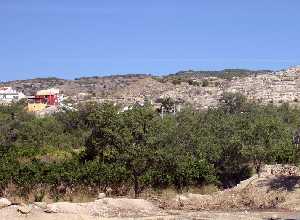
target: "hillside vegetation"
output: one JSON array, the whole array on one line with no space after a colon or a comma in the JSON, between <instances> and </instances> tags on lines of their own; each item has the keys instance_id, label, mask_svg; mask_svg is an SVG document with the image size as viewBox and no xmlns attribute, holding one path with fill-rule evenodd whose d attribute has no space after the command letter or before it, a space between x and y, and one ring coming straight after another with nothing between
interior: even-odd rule
<instances>
[{"instance_id":1,"label":"hillside vegetation","mask_svg":"<svg viewBox=\"0 0 300 220\"><path fill-rule=\"evenodd\" d=\"M187 106L181 113L167 115L162 119L149 103L143 107L135 106L132 110L120 112L117 106L107 103L100 104L94 103L88 103L78 106L78 111L65 110L54 115L41 118L37 118L25 112L23 103L0 107L0 196L12 197L17 195L30 200L42 201L45 196L53 200L61 198L72 199L72 195L80 191L90 195L111 187L113 195L126 195L132 188L136 197L142 192L150 188L159 190L169 187L173 187L180 191L193 187L199 187L209 184L213 184L221 188L231 187L250 176L252 172L260 172L261 166L265 163L274 163L291 164L298 163L298 147L293 141L298 139L293 137L300 124L300 109L284 104L278 107L272 105L262 106L247 101L244 96L237 94L225 93L216 108L205 111L197 111Z\"/></svg>"}]
</instances>

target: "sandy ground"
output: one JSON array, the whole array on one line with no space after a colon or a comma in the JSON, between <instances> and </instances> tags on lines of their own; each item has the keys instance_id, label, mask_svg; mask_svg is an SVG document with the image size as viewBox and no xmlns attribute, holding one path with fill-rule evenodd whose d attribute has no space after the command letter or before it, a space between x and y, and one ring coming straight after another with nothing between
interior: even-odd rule
<instances>
[{"instance_id":1,"label":"sandy ground","mask_svg":"<svg viewBox=\"0 0 300 220\"><path fill-rule=\"evenodd\" d=\"M30 214L26 215L18 213L17 208L12 206L0 210L0 219L3 220L68 220L96 220L100 219L103 220L130 220L134 219L136 220L140 219L147 220L266 220L270 219L283 220L293 220L300 219L300 213L284 212L246 212L248 211L240 212L211 212L207 211L195 212L190 212L176 211L168 213L164 215L156 215L144 217L137 216L133 217L107 217L84 215L80 214L60 213L46 213L41 210L37 209L33 209Z\"/></svg>"}]
</instances>

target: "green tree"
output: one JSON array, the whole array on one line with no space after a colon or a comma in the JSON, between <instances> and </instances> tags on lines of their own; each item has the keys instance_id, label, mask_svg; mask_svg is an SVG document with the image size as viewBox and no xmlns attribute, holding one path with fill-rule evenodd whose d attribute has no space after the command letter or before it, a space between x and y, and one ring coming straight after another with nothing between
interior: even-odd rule
<instances>
[{"instance_id":1,"label":"green tree","mask_svg":"<svg viewBox=\"0 0 300 220\"><path fill-rule=\"evenodd\" d=\"M163 108L165 112L173 112L174 108L175 102L171 97L166 97L168 98L164 98L161 103L161 108Z\"/></svg>"},{"instance_id":2,"label":"green tree","mask_svg":"<svg viewBox=\"0 0 300 220\"><path fill-rule=\"evenodd\" d=\"M278 163L284 162L285 163L292 162L293 158L294 147L292 143L292 136L290 131L279 118L273 116L265 115L254 115L256 116L251 118L252 122L250 123L248 128L244 130L243 142L244 144L243 149L243 153L246 157L250 159L257 173L259 174L262 166L265 163L280 162ZM281 155L284 151L285 153Z\"/></svg>"},{"instance_id":3,"label":"green tree","mask_svg":"<svg viewBox=\"0 0 300 220\"><path fill-rule=\"evenodd\" d=\"M234 114L235 113L240 113L246 111L249 104L250 103L247 103L246 97L242 95L239 93L224 93L219 101L221 109L226 113Z\"/></svg>"},{"instance_id":4,"label":"green tree","mask_svg":"<svg viewBox=\"0 0 300 220\"><path fill-rule=\"evenodd\" d=\"M121 123L122 123L121 116L118 112L118 109L110 103L105 103L100 106L93 112L88 115L88 121L89 125L93 128L90 135L87 139L85 146L86 146L86 159L91 160L97 158L103 162L108 155L104 155L110 150L114 150L118 146L123 144L122 136Z\"/></svg>"},{"instance_id":5,"label":"green tree","mask_svg":"<svg viewBox=\"0 0 300 220\"><path fill-rule=\"evenodd\" d=\"M156 131L157 120L160 120L159 116L154 112L150 105L143 107L136 107L129 111L124 112L124 127L122 128L124 136L125 143L118 150L119 155L118 156L120 161L125 162L126 167L131 173L132 179L133 179L135 195L138 196L141 191L141 179L143 175L145 175L154 162L155 154L157 147Z\"/></svg>"},{"instance_id":6,"label":"green tree","mask_svg":"<svg viewBox=\"0 0 300 220\"><path fill-rule=\"evenodd\" d=\"M94 128L91 135L88 139L86 144L87 148L86 152L88 159L93 159L97 157L104 163L115 163L124 164L128 170L134 186L135 195L138 196L141 190L141 181L142 177L148 170L153 162L154 154L157 146L155 143L156 121L161 119L150 106L140 107L135 106L132 110L126 111L122 113L118 113L116 109L109 105L104 105L99 112L99 114L93 115L91 120L94 125Z\"/></svg>"}]
</instances>

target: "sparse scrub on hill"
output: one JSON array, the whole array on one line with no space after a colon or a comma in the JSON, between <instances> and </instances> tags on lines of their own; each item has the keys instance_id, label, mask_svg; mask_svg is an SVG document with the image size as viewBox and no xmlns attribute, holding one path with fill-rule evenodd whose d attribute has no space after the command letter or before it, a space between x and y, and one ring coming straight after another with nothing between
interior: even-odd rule
<instances>
[{"instance_id":1,"label":"sparse scrub on hill","mask_svg":"<svg viewBox=\"0 0 300 220\"><path fill-rule=\"evenodd\" d=\"M207 87L209 85L209 81L207 80L203 80L202 83L202 87Z\"/></svg>"},{"instance_id":2,"label":"sparse scrub on hill","mask_svg":"<svg viewBox=\"0 0 300 220\"><path fill-rule=\"evenodd\" d=\"M114 194L123 195L133 188L137 197L144 189L173 187L180 191L192 187L197 187L211 184L221 187L230 187L249 177L254 168L258 173L262 164L267 163L298 163L298 149L292 140L294 133L300 126L300 110L285 104L280 107L271 105L261 106L248 102L243 96L236 94L224 94L218 108L205 111L196 111L190 108L186 108L175 115L167 113L163 119L149 104L143 107L136 106L131 110L120 113L118 107L107 103L103 104L89 103L78 107L77 111L65 111L42 118L36 118L24 112L23 103L18 103L11 106L0 106L0 194L8 193L8 186L15 185L21 196L30 195L31 191L42 184L49 192L42 192L56 197L60 195L70 194L78 189L95 190L111 187ZM37 195L35 200L41 200L41 195Z\"/></svg>"},{"instance_id":3,"label":"sparse scrub on hill","mask_svg":"<svg viewBox=\"0 0 300 220\"><path fill-rule=\"evenodd\" d=\"M189 81L188 79L188 84L194 86L200 86L201 84L197 81L190 79Z\"/></svg>"}]
</instances>

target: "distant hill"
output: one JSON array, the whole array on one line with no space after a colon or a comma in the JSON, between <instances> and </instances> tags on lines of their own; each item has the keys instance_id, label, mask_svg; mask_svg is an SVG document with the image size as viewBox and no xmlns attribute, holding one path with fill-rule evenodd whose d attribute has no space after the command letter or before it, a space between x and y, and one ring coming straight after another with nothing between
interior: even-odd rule
<instances>
[{"instance_id":1,"label":"distant hill","mask_svg":"<svg viewBox=\"0 0 300 220\"><path fill-rule=\"evenodd\" d=\"M258 70L238 69L223 69L225 70L213 71L196 71L192 70L184 71L180 71L174 74L170 74L169 77L172 76L187 76L192 77L190 76L197 77L216 77L225 78L240 77L252 75L270 73L275 72L271 70Z\"/></svg>"},{"instance_id":2,"label":"distant hill","mask_svg":"<svg viewBox=\"0 0 300 220\"><path fill-rule=\"evenodd\" d=\"M171 82L177 79L181 81L187 81L192 78L212 77L211 76L223 78L240 77L250 75L265 73L270 73L273 71L267 70L256 70L234 69L226 69L219 71L193 71L195 70L180 71L176 73L163 76L159 77L153 76L149 74L130 74L120 75L100 76L82 77L71 80L62 79L54 77L43 78L39 78L23 80L18 80L5 82L1 82L0 86L11 86L18 90L23 92L27 95L33 95L37 91L42 89L46 89L51 87L55 87L59 88L68 95L74 95L79 92L86 93L90 93L98 95L107 95L112 93L119 89L126 87L140 79L149 78L158 79L163 83L167 82Z\"/></svg>"},{"instance_id":3,"label":"distant hill","mask_svg":"<svg viewBox=\"0 0 300 220\"><path fill-rule=\"evenodd\" d=\"M154 103L163 98L170 97L179 103L191 104L197 108L206 108L217 105L221 95L225 92L238 92L243 94L250 99L265 103L281 103L288 102L297 104L300 99L300 67L295 67L275 72L268 70L227 69L218 71L200 71L188 70L162 76L158 76L146 74L135 74L85 77L76 78L73 80L68 80L51 77L47 78L40 78L25 80L18 80L0 83L0 86L10 86L29 95L33 95L39 90L55 87L61 90L63 94L69 97L76 102L89 100L100 101L110 100L123 105L128 105L148 99L152 100Z\"/></svg>"},{"instance_id":4,"label":"distant hill","mask_svg":"<svg viewBox=\"0 0 300 220\"><path fill-rule=\"evenodd\" d=\"M129 85L139 79L150 77L149 75L137 74L129 74L125 75L115 75L100 77L102 76L97 76L76 78L73 80L67 80L53 77L45 78L39 78L23 80L18 80L0 83L0 86L11 86L27 95L32 95L36 93L36 91L53 87L56 87L60 89L67 95L71 96L81 92L82 93L88 93L100 95L110 94L113 91L120 88L123 88Z\"/></svg>"}]
</instances>

